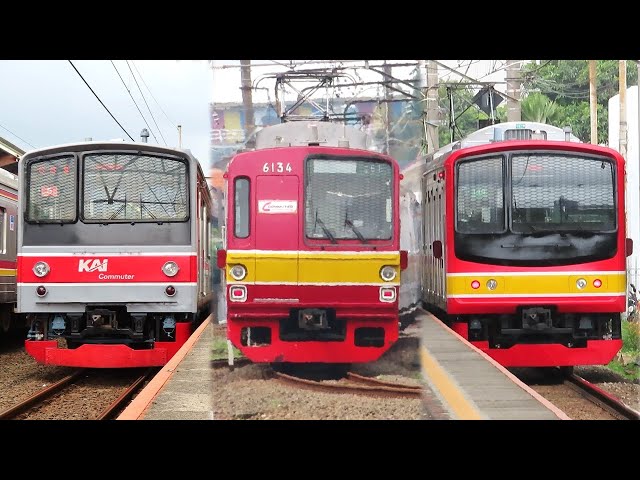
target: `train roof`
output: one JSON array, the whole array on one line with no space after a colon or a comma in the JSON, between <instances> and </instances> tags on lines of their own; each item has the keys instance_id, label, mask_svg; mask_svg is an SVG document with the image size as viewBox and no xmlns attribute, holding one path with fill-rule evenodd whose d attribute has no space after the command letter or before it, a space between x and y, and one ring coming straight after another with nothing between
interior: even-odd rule
<instances>
[{"instance_id":1,"label":"train roof","mask_svg":"<svg viewBox=\"0 0 640 480\"><path fill-rule=\"evenodd\" d=\"M140 142L132 142L113 140L108 141L87 141L53 145L28 151L22 156L21 160L27 157L32 157L47 152L51 153L62 152L66 150L77 150L88 146L98 148L104 148L121 147L117 149L135 149L135 148L160 152L173 153L179 152L186 154L192 159L198 161L189 149L184 149Z\"/></svg>"},{"instance_id":2,"label":"train roof","mask_svg":"<svg viewBox=\"0 0 640 480\"><path fill-rule=\"evenodd\" d=\"M506 122L488 126L473 132L460 140L448 145L460 144L460 148L466 148L471 146L482 145L493 142L511 140L527 140L532 139L535 132L544 132L546 140L581 142L578 138L571 133L571 129L567 127L562 128L551 125L538 122L521 121L519 122Z\"/></svg>"},{"instance_id":3,"label":"train roof","mask_svg":"<svg viewBox=\"0 0 640 480\"><path fill-rule=\"evenodd\" d=\"M371 138L367 133L352 126L324 121L312 121L306 120L281 123L266 127L257 132L255 138L255 149L295 146L307 146L314 144L325 146L344 147L371 151Z\"/></svg>"}]
</instances>

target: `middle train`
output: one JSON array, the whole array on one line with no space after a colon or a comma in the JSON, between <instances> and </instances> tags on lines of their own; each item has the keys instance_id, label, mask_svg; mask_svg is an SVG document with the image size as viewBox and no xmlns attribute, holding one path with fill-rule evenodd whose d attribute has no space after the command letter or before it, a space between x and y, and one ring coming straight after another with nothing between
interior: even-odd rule
<instances>
[{"instance_id":1,"label":"middle train","mask_svg":"<svg viewBox=\"0 0 640 480\"><path fill-rule=\"evenodd\" d=\"M399 197L400 168L394 159L367 149L365 134L356 129L325 122L289 122L265 128L257 134L255 150L237 154L227 166L226 246L218 252L218 266L226 271L227 336L253 362L320 363L345 363L374 361L398 339L399 325L398 299L401 269L406 266L406 252L400 252Z\"/></svg>"}]
</instances>

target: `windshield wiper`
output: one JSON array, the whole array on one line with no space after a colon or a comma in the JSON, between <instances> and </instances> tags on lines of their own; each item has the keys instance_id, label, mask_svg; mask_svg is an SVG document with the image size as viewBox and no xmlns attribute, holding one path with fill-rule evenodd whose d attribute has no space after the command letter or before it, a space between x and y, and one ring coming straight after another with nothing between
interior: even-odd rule
<instances>
[{"instance_id":1,"label":"windshield wiper","mask_svg":"<svg viewBox=\"0 0 640 480\"><path fill-rule=\"evenodd\" d=\"M359 230L348 217L348 212L349 211L345 212L345 223L344 221L345 226L349 226L355 234L360 241L364 244L368 243L367 242L367 241Z\"/></svg>"},{"instance_id":2,"label":"windshield wiper","mask_svg":"<svg viewBox=\"0 0 640 480\"><path fill-rule=\"evenodd\" d=\"M319 225L323 231L326 236L333 244L337 243L337 241L334 236L326 226L322 220L318 217L318 211L316 208L315 220L315 224ZM314 226L314 231L315 229L315 225Z\"/></svg>"}]
</instances>

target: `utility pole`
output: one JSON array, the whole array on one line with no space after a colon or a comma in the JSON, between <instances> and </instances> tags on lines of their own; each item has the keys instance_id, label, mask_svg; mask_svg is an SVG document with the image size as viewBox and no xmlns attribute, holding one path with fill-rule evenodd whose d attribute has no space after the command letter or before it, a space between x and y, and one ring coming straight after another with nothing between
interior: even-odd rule
<instances>
[{"instance_id":1,"label":"utility pole","mask_svg":"<svg viewBox=\"0 0 640 480\"><path fill-rule=\"evenodd\" d=\"M390 101L392 97L391 90L386 82L390 82L389 78L392 74L392 67L385 61L383 65L383 70L386 75L385 80L384 97L386 101L385 104L385 111L386 115L385 126L385 154L390 155L390 130L392 121L391 112L391 103Z\"/></svg>"},{"instance_id":2,"label":"utility pole","mask_svg":"<svg viewBox=\"0 0 640 480\"><path fill-rule=\"evenodd\" d=\"M179 143L178 147L181 148L182 148L182 129L181 125L178 125L177 128L178 129Z\"/></svg>"},{"instance_id":3,"label":"utility pole","mask_svg":"<svg viewBox=\"0 0 640 480\"><path fill-rule=\"evenodd\" d=\"M247 142L247 147L251 148L253 146L248 143L253 144L253 141L249 142L250 135L254 132L255 128L254 112L252 98L251 66L251 60L241 60L241 86L245 117L244 127L245 133L245 140Z\"/></svg>"},{"instance_id":4,"label":"utility pole","mask_svg":"<svg viewBox=\"0 0 640 480\"><path fill-rule=\"evenodd\" d=\"M521 66L521 61L517 60L507 60L506 76L507 88L507 121L521 121L521 107L520 103L521 93L521 74L520 70Z\"/></svg>"},{"instance_id":5,"label":"utility pole","mask_svg":"<svg viewBox=\"0 0 640 480\"><path fill-rule=\"evenodd\" d=\"M591 139L591 143L595 145L599 144L598 143L597 126L597 103L596 80L596 65L595 60L589 60L589 73L590 95L590 119Z\"/></svg>"},{"instance_id":6,"label":"utility pole","mask_svg":"<svg viewBox=\"0 0 640 480\"><path fill-rule=\"evenodd\" d=\"M620 113L620 118L619 149L620 153L626 160L627 154L627 130L626 107L626 60L619 60L619 91Z\"/></svg>"},{"instance_id":7,"label":"utility pole","mask_svg":"<svg viewBox=\"0 0 640 480\"><path fill-rule=\"evenodd\" d=\"M427 153L431 153L439 148L439 118L438 71L438 65L432 60L426 61L426 84L427 88L426 93L426 109L427 115L426 119L427 145Z\"/></svg>"}]
</instances>

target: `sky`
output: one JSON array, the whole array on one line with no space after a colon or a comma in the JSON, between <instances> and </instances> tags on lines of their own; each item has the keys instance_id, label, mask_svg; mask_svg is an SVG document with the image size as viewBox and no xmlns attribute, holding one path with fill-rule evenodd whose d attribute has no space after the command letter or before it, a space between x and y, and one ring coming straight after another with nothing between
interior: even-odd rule
<instances>
[{"instance_id":1,"label":"sky","mask_svg":"<svg viewBox=\"0 0 640 480\"><path fill-rule=\"evenodd\" d=\"M73 64L105 105L135 141L140 141L140 133L144 127L153 134L148 139L148 143L178 147L179 141L177 125L182 125L182 148L191 150L205 168L209 164L210 134L209 105L211 100L212 74L208 61L185 60L181 61L167 60L148 61L128 60L83 60L74 60ZM130 139L101 104L67 60L1 60L0 68L0 136L26 151L53 145L81 141L87 138L98 140Z\"/></svg>"},{"instance_id":2,"label":"sky","mask_svg":"<svg viewBox=\"0 0 640 480\"><path fill-rule=\"evenodd\" d=\"M210 139L209 103L241 102L239 60L114 60L74 60L73 64L109 111L135 141L139 141L142 128L150 130L149 143L177 147L179 142L177 125L182 125L182 147L191 150L205 168L209 165ZM0 135L26 151L58 144L82 141L87 138L98 140L130 139L111 116L67 60L1 60L0 69ZM482 81L504 81L504 61L449 60L440 62ZM265 74L281 72L294 67L299 70L323 66L320 60L254 60L251 67L254 86ZM359 68L364 61L343 61L342 65L354 66L346 72L359 81L378 81L381 75ZM254 103L273 101L275 82L266 78L257 85L263 88L253 92ZM343 95L374 96L380 93L378 86L344 88ZM410 78L413 67L395 67L392 74L400 78ZM441 66L439 72L440 80L455 81L461 79ZM504 91L504 85L497 84L497 89ZM390 60L390 63L415 62ZM371 60L372 65L383 61Z\"/></svg>"}]
</instances>

